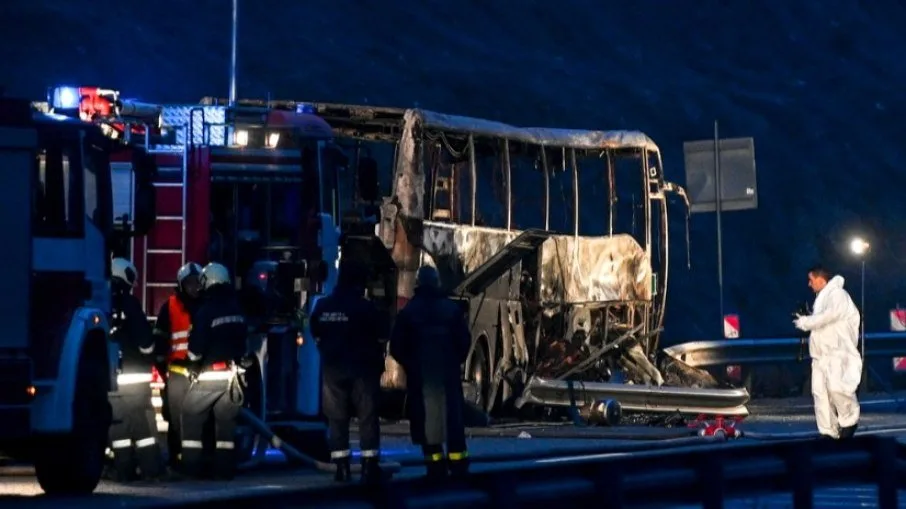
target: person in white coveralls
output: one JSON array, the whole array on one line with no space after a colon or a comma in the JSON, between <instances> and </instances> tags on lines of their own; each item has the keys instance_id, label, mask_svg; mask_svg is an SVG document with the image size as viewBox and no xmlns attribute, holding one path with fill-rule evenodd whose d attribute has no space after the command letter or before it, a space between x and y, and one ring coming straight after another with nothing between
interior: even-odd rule
<instances>
[{"instance_id":1,"label":"person in white coveralls","mask_svg":"<svg viewBox=\"0 0 906 509\"><path fill-rule=\"evenodd\" d=\"M812 359L812 390L817 427L822 438L842 439L852 437L856 431L860 415L860 406L856 396L856 392L861 380L863 360L858 349L860 319L860 312L844 288L844 278L838 275L833 276L823 267L817 266L808 271L808 285L816 294L812 315L795 315L794 325L800 330L809 332L809 352Z\"/></svg>"}]
</instances>

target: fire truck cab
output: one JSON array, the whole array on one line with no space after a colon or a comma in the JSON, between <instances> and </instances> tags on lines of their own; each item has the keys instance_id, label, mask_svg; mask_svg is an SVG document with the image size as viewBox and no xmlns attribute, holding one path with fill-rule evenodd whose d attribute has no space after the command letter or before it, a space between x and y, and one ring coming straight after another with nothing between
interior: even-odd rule
<instances>
[{"instance_id":1,"label":"fire truck cab","mask_svg":"<svg viewBox=\"0 0 906 509\"><path fill-rule=\"evenodd\" d=\"M107 391L116 389L117 348L109 339L111 295L110 284L111 249L119 237L143 234L141 227L153 223L154 207L140 206L134 211L134 230L114 231L110 165L110 156L122 147L97 126L54 112L50 107L37 112L30 101L0 97L0 165L4 170L4 184L0 188L0 209L4 224L4 261L0 268L4 303L0 308L4 329L0 342L0 450L5 456L34 462L38 483L47 494L80 494L93 492L100 479L111 416ZM142 151L132 152L136 203L153 204L153 188L146 184L154 170L154 162Z\"/></svg>"}]
</instances>

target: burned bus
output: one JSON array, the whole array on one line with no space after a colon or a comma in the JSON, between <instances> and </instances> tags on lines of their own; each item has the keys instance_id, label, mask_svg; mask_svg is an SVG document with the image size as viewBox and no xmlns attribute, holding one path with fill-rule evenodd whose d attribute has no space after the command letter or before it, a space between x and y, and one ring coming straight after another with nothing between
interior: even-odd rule
<instances>
[{"instance_id":1,"label":"burned bus","mask_svg":"<svg viewBox=\"0 0 906 509\"><path fill-rule=\"evenodd\" d=\"M489 411L515 404L567 405L575 402L571 381L583 382L580 399L615 397L626 407L653 410L653 396L639 386L681 385L682 390L657 389L665 408L695 411L719 407L726 411L748 395L714 392L717 383L711 376L658 353L667 293L670 195L680 197L680 211L688 220L688 205L683 188L664 180L660 150L643 132L520 128L497 122L420 110L315 104L316 112L332 126L336 142L346 147L356 183L349 204L370 202L371 211L343 209L341 223L347 231L370 215L378 220L374 230L394 267L397 309L413 295L415 271L424 264L436 266L446 289L467 308L474 342L463 372L474 402ZM389 357L383 383L386 388L404 389L405 373ZM620 376L637 387L614 387ZM378 250L356 250L374 261ZM377 214L374 208L377 195L382 197Z\"/></svg>"},{"instance_id":2,"label":"burned bus","mask_svg":"<svg viewBox=\"0 0 906 509\"><path fill-rule=\"evenodd\" d=\"M426 264L437 267L445 288L467 311L474 343L463 371L471 401L489 411L528 403L554 407L590 403L600 399L617 399L629 410L678 410L727 414L745 412L746 391L716 389L717 382L709 375L661 355L658 342L663 323L668 281L670 195L685 199L683 188L664 180L660 149L644 133L628 131L592 131L516 127L498 122L421 110L318 103L268 102L268 108L309 108L330 125L334 135L331 144L345 153L347 163L317 176L322 211L336 218L342 233L340 256L363 259L373 267L368 294L392 314L413 296L416 270ZM405 390L405 372L389 355L382 383L385 389ZM678 209L688 220L688 205Z\"/></svg>"}]
</instances>

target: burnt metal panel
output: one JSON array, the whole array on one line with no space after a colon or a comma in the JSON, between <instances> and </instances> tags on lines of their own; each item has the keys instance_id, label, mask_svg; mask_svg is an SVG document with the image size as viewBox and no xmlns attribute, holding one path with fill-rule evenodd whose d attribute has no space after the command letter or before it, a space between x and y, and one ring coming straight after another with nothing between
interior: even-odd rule
<instances>
[{"instance_id":1,"label":"burnt metal panel","mask_svg":"<svg viewBox=\"0 0 906 509\"><path fill-rule=\"evenodd\" d=\"M552 304L619 301L649 301L652 297L650 259L631 235L624 234L598 237L575 237L571 235L548 234L541 246L540 297L542 304ZM444 287L453 290L523 232L430 222L426 221L423 229L422 248L426 256L423 261L438 268Z\"/></svg>"},{"instance_id":2,"label":"burnt metal panel","mask_svg":"<svg viewBox=\"0 0 906 509\"><path fill-rule=\"evenodd\" d=\"M475 296L480 294L491 284L520 262L524 257L529 255L541 246L553 233L537 229L528 229L521 233L472 271L458 284L453 293L457 295L464 295Z\"/></svg>"}]
</instances>

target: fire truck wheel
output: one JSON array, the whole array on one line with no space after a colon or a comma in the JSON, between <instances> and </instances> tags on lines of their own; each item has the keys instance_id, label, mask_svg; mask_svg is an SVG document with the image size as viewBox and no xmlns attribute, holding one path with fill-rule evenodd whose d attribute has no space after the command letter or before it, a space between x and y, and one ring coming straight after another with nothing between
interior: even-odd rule
<instances>
[{"instance_id":1,"label":"fire truck wheel","mask_svg":"<svg viewBox=\"0 0 906 509\"><path fill-rule=\"evenodd\" d=\"M90 348L86 347L78 372L73 405L73 432L66 434L38 438L40 447L35 463L36 477L42 489L49 495L83 495L92 493L100 481L104 465L108 431L112 415L107 396L107 370L105 357Z\"/></svg>"}]
</instances>

